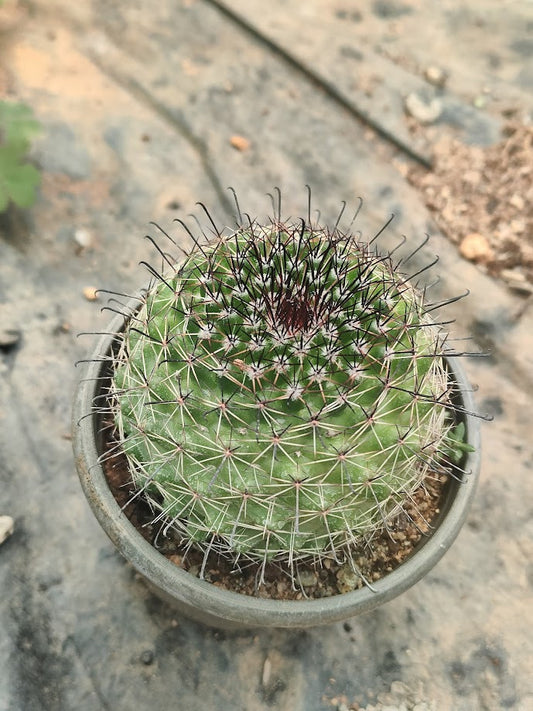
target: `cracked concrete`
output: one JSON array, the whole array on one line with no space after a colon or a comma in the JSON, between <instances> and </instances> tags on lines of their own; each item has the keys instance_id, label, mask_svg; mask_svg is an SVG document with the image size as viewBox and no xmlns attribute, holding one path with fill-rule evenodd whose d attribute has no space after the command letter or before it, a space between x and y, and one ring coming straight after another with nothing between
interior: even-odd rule
<instances>
[{"instance_id":1,"label":"cracked concrete","mask_svg":"<svg viewBox=\"0 0 533 711\"><path fill-rule=\"evenodd\" d=\"M532 708L531 641L533 569L532 482L533 311L530 305L466 261L436 229L419 196L396 169L411 158L384 137L388 131L424 158L439 132L453 131L465 140L495 140L504 110L531 111L532 68L524 29L533 23L531 3L480 0L467 6L455 0L430 5L412 0L351 3L326 0L254 2L199 0L124 3L12 2L0 9L1 85L6 96L30 103L45 128L34 153L44 172L37 206L23 215L12 213L0 218L0 307L2 328L21 332L17 344L0 350L0 449L1 513L15 517L15 533L0 547L0 711L94 711L180 707L255 710L383 709L401 705L465 711ZM176 235L172 219L188 215L202 199L219 223L232 224L229 184L237 190L243 209L260 216L269 210L268 192L277 184L283 189L285 213L295 215L306 210L305 183L313 187L313 201L327 220L335 216L342 200L366 197L359 229L372 236L394 211L397 220L380 242L389 249L406 233L412 249L428 230L434 236L412 263L413 272L439 253L434 301L447 299L469 288L471 296L446 308L457 336L474 335L472 347L490 351L491 356L466 362L472 382L479 386L478 407L496 418L485 426L481 485L471 515L456 544L430 575L407 593L368 616L320 630L219 633L178 617L147 590L108 542L84 502L74 470L69 439L71 396L78 376L72 364L87 355L93 341L76 333L105 330L109 314L99 312L105 300L86 301L82 289L89 286L132 292L148 279L137 262L154 256L144 236L152 219ZM424 86L423 69L435 63L447 71L446 100L456 111L458 126L439 122L414 143L401 108L404 93ZM245 136L250 148L240 151L231 145L232 136Z\"/></svg>"}]
</instances>

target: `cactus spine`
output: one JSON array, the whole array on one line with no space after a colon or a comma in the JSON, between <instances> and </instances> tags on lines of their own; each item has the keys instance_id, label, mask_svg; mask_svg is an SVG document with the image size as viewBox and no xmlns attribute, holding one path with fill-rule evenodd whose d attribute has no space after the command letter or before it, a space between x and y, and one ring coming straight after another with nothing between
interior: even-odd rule
<instances>
[{"instance_id":1,"label":"cactus spine","mask_svg":"<svg viewBox=\"0 0 533 711\"><path fill-rule=\"evenodd\" d=\"M195 247L185 260L159 275L144 295L140 309L127 324L115 362L112 386L115 424L136 485L160 512L159 516L195 545L261 561L338 556L352 544L371 537L395 517L429 472L442 470L442 455L451 427L449 386L443 361L444 339L426 314L420 293L397 272L389 256L382 256L348 232L314 225L307 221L285 223L277 218L265 226L252 221L229 234L217 233L215 239Z\"/></svg>"}]
</instances>

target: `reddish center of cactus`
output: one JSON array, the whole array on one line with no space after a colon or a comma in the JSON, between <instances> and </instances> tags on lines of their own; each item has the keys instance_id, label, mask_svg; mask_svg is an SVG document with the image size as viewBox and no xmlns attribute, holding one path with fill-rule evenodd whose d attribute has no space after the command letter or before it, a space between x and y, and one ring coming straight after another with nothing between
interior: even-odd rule
<instances>
[{"instance_id":1,"label":"reddish center of cactus","mask_svg":"<svg viewBox=\"0 0 533 711\"><path fill-rule=\"evenodd\" d=\"M276 310L276 321L285 328L284 329L290 333L296 333L308 329L312 323L313 315L313 310L310 301L303 295L293 296L285 294L281 299Z\"/></svg>"}]
</instances>

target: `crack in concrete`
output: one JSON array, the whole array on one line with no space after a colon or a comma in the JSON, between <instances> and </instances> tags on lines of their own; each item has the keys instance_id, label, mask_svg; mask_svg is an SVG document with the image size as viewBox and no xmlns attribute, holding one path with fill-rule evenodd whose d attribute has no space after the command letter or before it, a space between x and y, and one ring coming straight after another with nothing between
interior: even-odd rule
<instances>
[{"instance_id":1,"label":"crack in concrete","mask_svg":"<svg viewBox=\"0 0 533 711\"><path fill-rule=\"evenodd\" d=\"M63 651L67 651L70 646L72 648L74 655L80 663L84 673L90 684L90 685L94 692L101 707L102 711L111 711L111 707L102 692L95 676L92 672L90 665L88 665L84 659L81 651L73 635L67 636L63 645Z\"/></svg>"},{"instance_id":2,"label":"crack in concrete","mask_svg":"<svg viewBox=\"0 0 533 711\"><path fill-rule=\"evenodd\" d=\"M228 217L233 215L234 210L233 205L214 168L206 145L192 130L181 112L175 109L171 109L159 101L136 80L112 69L93 53L88 53L89 59L110 79L126 91L130 96L153 112L188 142L198 156L202 167L211 184L223 210Z\"/></svg>"},{"instance_id":3,"label":"crack in concrete","mask_svg":"<svg viewBox=\"0 0 533 711\"><path fill-rule=\"evenodd\" d=\"M354 117L372 129L382 138L400 150L406 155L428 169L432 169L432 159L428 156L422 154L399 137L393 134L368 112L361 108L352 100L346 97L338 88L310 66L300 60L283 46L267 36L257 27L219 0L203 0L203 2L213 7L234 24L287 63L324 92L332 99L346 110Z\"/></svg>"},{"instance_id":4,"label":"crack in concrete","mask_svg":"<svg viewBox=\"0 0 533 711\"><path fill-rule=\"evenodd\" d=\"M232 218L234 214L234 206L212 165L207 146L192 130L181 112L169 108L159 101L137 81L117 71L104 62L95 52L86 51L85 56L109 79L123 89L135 100L151 111L187 141L197 155L201 165L218 199L222 209L228 218ZM50 17L56 20L60 20L69 30L80 34L85 31L83 26L69 13L56 8L53 13L46 13ZM106 33L115 48L120 52L120 46Z\"/></svg>"}]
</instances>

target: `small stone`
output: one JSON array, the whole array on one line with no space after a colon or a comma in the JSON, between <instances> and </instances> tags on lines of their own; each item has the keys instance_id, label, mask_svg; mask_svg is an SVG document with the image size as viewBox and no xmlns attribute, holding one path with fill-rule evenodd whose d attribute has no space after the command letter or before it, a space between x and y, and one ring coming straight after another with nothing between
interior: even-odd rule
<instances>
[{"instance_id":1,"label":"small stone","mask_svg":"<svg viewBox=\"0 0 533 711\"><path fill-rule=\"evenodd\" d=\"M316 585L318 581L318 577L315 571L309 570L304 570L299 572L297 578L297 582L303 587L311 587Z\"/></svg>"},{"instance_id":2,"label":"small stone","mask_svg":"<svg viewBox=\"0 0 533 711\"><path fill-rule=\"evenodd\" d=\"M95 301L98 299L97 288L95 287L90 286L86 286L83 290L83 296L89 301Z\"/></svg>"},{"instance_id":3,"label":"small stone","mask_svg":"<svg viewBox=\"0 0 533 711\"><path fill-rule=\"evenodd\" d=\"M0 518L0 545L9 537L13 534L14 530L14 520L11 516L3 515Z\"/></svg>"},{"instance_id":4,"label":"small stone","mask_svg":"<svg viewBox=\"0 0 533 711\"><path fill-rule=\"evenodd\" d=\"M141 660L143 664L147 665L147 666L152 664L154 660L154 655L153 651L148 649L148 650L143 651L141 655Z\"/></svg>"},{"instance_id":5,"label":"small stone","mask_svg":"<svg viewBox=\"0 0 533 711\"><path fill-rule=\"evenodd\" d=\"M345 564L341 567L337 573L338 587L340 592L343 593L348 592L357 588L358 587L359 577L350 566Z\"/></svg>"},{"instance_id":6,"label":"small stone","mask_svg":"<svg viewBox=\"0 0 533 711\"><path fill-rule=\"evenodd\" d=\"M511 205L521 211L523 210L525 205L524 200L521 196L517 194L513 194L509 201L510 205Z\"/></svg>"},{"instance_id":7,"label":"small stone","mask_svg":"<svg viewBox=\"0 0 533 711\"><path fill-rule=\"evenodd\" d=\"M242 152L247 151L250 147L251 143L248 139L240 135L235 135L230 138L230 143L233 147Z\"/></svg>"},{"instance_id":8,"label":"small stone","mask_svg":"<svg viewBox=\"0 0 533 711\"><path fill-rule=\"evenodd\" d=\"M432 65L425 69L424 74L427 81L433 85L438 87L443 88L447 82L448 76L447 72L440 67Z\"/></svg>"},{"instance_id":9,"label":"small stone","mask_svg":"<svg viewBox=\"0 0 533 711\"><path fill-rule=\"evenodd\" d=\"M410 115L422 124L430 124L435 122L440 116L442 112L442 102L437 98L427 100L418 94L412 93L405 98L405 108Z\"/></svg>"},{"instance_id":10,"label":"small stone","mask_svg":"<svg viewBox=\"0 0 533 711\"><path fill-rule=\"evenodd\" d=\"M75 231L74 236L74 240L78 246L82 249L88 249L93 246L93 237L90 231L86 229L80 228Z\"/></svg>"},{"instance_id":11,"label":"small stone","mask_svg":"<svg viewBox=\"0 0 533 711\"><path fill-rule=\"evenodd\" d=\"M0 327L0 349L5 350L9 350L17 346L20 340L21 336L21 332L15 329L5 328Z\"/></svg>"},{"instance_id":12,"label":"small stone","mask_svg":"<svg viewBox=\"0 0 533 711\"><path fill-rule=\"evenodd\" d=\"M267 656L264 662L262 676L262 686L267 687L269 683L271 677L271 673L272 667L271 662Z\"/></svg>"},{"instance_id":13,"label":"small stone","mask_svg":"<svg viewBox=\"0 0 533 711\"><path fill-rule=\"evenodd\" d=\"M478 233L470 233L464 238L460 244L459 249L462 256L471 261L478 263L487 263L493 259L493 251L486 237Z\"/></svg>"}]
</instances>

